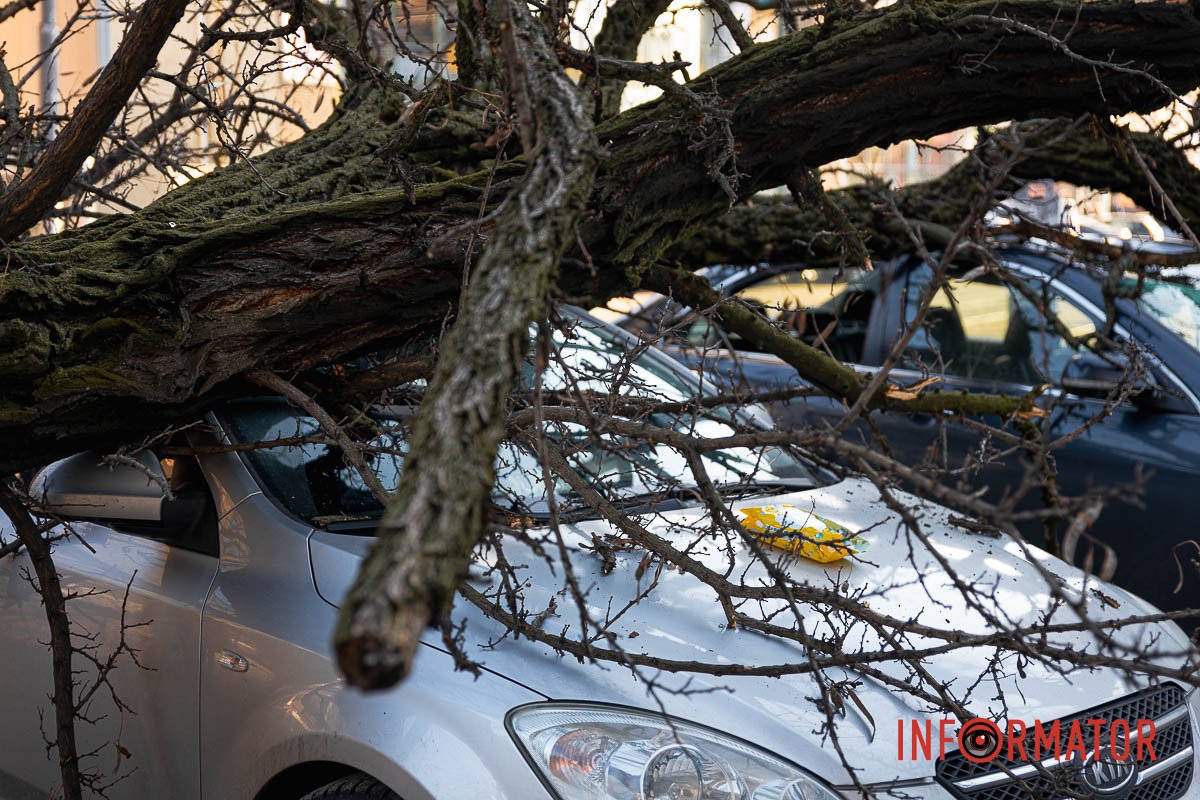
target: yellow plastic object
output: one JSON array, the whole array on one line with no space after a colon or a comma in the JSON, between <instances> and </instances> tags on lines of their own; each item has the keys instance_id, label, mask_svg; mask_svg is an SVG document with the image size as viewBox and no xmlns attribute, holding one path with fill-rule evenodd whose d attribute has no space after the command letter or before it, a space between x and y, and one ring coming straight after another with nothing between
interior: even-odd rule
<instances>
[{"instance_id":1,"label":"yellow plastic object","mask_svg":"<svg viewBox=\"0 0 1200 800\"><path fill-rule=\"evenodd\" d=\"M828 563L840 560L852 554L863 552L867 547L867 541L861 537L856 536L839 524L803 508L784 504L780 505L742 508L737 510L742 526L765 544L822 563Z\"/></svg>"}]
</instances>

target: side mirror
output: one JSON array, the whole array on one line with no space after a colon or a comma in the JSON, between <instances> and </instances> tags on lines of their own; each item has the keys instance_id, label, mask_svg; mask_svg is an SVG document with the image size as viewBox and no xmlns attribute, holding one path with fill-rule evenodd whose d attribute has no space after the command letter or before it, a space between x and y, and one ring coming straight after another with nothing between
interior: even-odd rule
<instances>
[{"instance_id":1,"label":"side mirror","mask_svg":"<svg viewBox=\"0 0 1200 800\"><path fill-rule=\"evenodd\" d=\"M101 463L102 456L94 452L82 453L56 462L44 468L34 477L30 493L49 513L69 519L104 520L149 523L161 523L163 519L163 506L166 477L156 457L150 451L143 451L133 456L144 470L123 464L110 467Z\"/></svg>"},{"instance_id":2,"label":"side mirror","mask_svg":"<svg viewBox=\"0 0 1200 800\"><path fill-rule=\"evenodd\" d=\"M1081 397L1107 398L1117 391L1129 367L1127 358L1119 354L1104 358L1090 351L1082 351L1071 356L1064 368L1061 379L1062 388ZM1129 394L1130 401L1142 408L1153 406L1160 397L1160 389L1152 375L1148 373L1135 379Z\"/></svg>"}]
</instances>

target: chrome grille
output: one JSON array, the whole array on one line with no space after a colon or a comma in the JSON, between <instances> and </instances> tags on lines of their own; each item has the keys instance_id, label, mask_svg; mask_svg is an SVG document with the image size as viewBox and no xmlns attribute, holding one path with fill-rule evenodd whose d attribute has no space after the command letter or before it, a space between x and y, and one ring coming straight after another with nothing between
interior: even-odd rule
<instances>
[{"instance_id":1,"label":"chrome grille","mask_svg":"<svg viewBox=\"0 0 1200 800\"><path fill-rule=\"evenodd\" d=\"M1192 728L1183 689L1173 684L1166 684L1060 720L1065 735L1066 726L1076 720L1102 719L1108 722L1119 718L1131 721L1142 719L1155 719L1154 751L1157 758L1140 761L1136 786L1126 796L1126 800L1177 800L1190 786L1193 770ZM1087 795L1078 780L1078 770L1065 763L1045 759L1040 766L1006 759L1007 747L992 761L981 765L970 761L955 750L937 763L936 779L954 795L962 800L1024 800ZM1088 750L1094 746L1092 731L1085 723L1083 729ZM1026 749L1032 751L1033 730L1025 735Z\"/></svg>"},{"instance_id":2,"label":"chrome grille","mask_svg":"<svg viewBox=\"0 0 1200 800\"><path fill-rule=\"evenodd\" d=\"M1193 765L1189 762L1184 767L1167 773L1161 777L1138 786L1129 797L1129 800L1173 800L1183 795L1191 783Z\"/></svg>"}]
</instances>

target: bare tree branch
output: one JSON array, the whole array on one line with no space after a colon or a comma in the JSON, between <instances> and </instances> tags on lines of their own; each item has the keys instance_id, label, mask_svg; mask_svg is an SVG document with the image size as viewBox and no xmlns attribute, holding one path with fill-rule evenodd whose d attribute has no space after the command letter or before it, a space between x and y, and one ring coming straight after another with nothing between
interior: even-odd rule
<instances>
[{"instance_id":1,"label":"bare tree branch","mask_svg":"<svg viewBox=\"0 0 1200 800\"><path fill-rule=\"evenodd\" d=\"M33 565L49 628L52 659L54 694L52 700L55 711L55 739L64 800L82 800L83 793L75 732L76 705L74 699L71 631L64 594L52 557L50 543L29 514L24 504L5 481L0 484L0 508L14 525Z\"/></svg>"},{"instance_id":2,"label":"bare tree branch","mask_svg":"<svg viewBox=\"0 0 1200 800\"><path fill-rule=\"evenodd\" d=\"M187 0L160 0L144 4L114 55L85 99L74 109L71 119L46 150L33 170L0 196L0 241L13 240L34 224L59 198L128 99L143 79L187 6Z\"/></svg>"}]
</instances>

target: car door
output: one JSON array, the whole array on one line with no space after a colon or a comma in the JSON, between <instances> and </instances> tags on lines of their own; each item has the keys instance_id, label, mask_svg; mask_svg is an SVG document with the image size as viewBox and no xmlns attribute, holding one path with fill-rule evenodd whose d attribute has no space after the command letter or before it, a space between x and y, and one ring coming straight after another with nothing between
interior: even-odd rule
<instances>
[{"instance_id":1,"label":"car door","mask_svg":"<svg viewBox=\"0 0 1200 800\"><path fill-rule=\"evenodd\" d=\"M933 296L922 327L916 330L889 375L889 381L906 386L935 377L933 388L1024 395L1044 379L1035 371L1020 299L1005 284L988 275L972 280L952 279ZM987 440L960 424L943 423L932 414L876 414L876 427L885 435L893 454L906 464L937 469L972 487L990 487L986 497L993 501L1000 499L1007 487L1018 484L1024 474L1024 465L1018 458L989 458L991 450L1004 450L999 441ZM888 331L876 360L883 361L903 332L913 324L934 272L928 264L918 263L901 270L886 295L885 325ZM997 416L980 420L991 425L1002 424Z\"/></svg>"},{"instance_id":2,"label":"car door","mask_svg":"<svg viewBox=\"0 0 1200 800\"><path fill-rule=\"evenodd\" d=\"M1200 581L1188 579L1180 593L1174 591L1180 575L1175 556L1176 545L1200 534L1193 523L1200 505L1191 501L1200 471L1200 417L1191 401L1167 397L1153 409L1127 403L1108 408L1103 398L1072 395L1061 388L1062 374L1077 350L1049 324L1048 311L1077 338L1092 333L1101 322L1099 309L1069 286L1031 270L1015 269L1039 300L1038 304L987 274L970 280L952 279L935 294L922 329L915 332L893 375L899 383L937 374L944 389L1023 394L1039 384L1050 384L1043 401L1049 409L1048 426L1050 440L1064 440L1053 456L1061 494L1074 497L1099 488L1136 484L1141 470L1152 471L1153 477L1143 483L1140 498L1131 491L1108 500L1090 533L1112 548L1117 560L1112 580L1164 608L1200 607ZM928 415L880 415L878 422L897 456L909 463L933 462L955 471L984 451L982 437L960 425L938 425ZM897 283L889 301L895 335L915 319L920 300L934 274L927 264L911 267ZM968 478L975 487L988 487L988 497L994 501L1023 483L1030 461L1022 455L1011 454L991 460ZM1063 555L1083 566L1088 558L1098 571L1102 566L1104 551L1084 544ZM1033 521L1022 530L1033 542L1044 544L1044 527ZM1021 508L1041 505L1040 491L1029 492ZM1174 380L1163 367L1158 381L1170 385Z\"/></svg>"},{"instance_id":3,"label":"car door","mask_svg":"<svg viewBox=\"0 0 1200 800\"><path fill-rule=\"evenodd\" d=\"M788 268L769 268L748 273L717 288L752 306L791 335L823 350L851 366L862 367L871 337L877 335L876 314L879 289L885 270L867 271L850 268L812 268L799 266ZM725 391L737 393L764 392L803 388L804 384L794 368L772 354L760 352L736 334L726 331L710 318L684 311L674 316L662 340L662 347ZM798 428L836 422L845 411L841 402L821 395L769 403L768 407L780 428Z\"/></svg>"},{"instance_id":4,"label":"car door","mask_svg":"<svg viewBox=\"0 0 1200 800\"><path fill-rule=\"evenodd\" d=\"M163 465L177 493L185 483L194 491L197 484L209 499L200 535L180 547L150 528L80 520L70 523L73 534L54 542L54 559L65 592L75 647L85 652L74 655L77 700L89 697L75 726L82 771L96 775L110 798L199 798L199 673L200 621L207 593L216 571L216 520L203 478L193 458L163 459ZM24 550L0 559L0 650L0 718L4 723L0 760L0 797L46 797L60 784L56 752L47 750L42 735L54 738L51 696L51 663L45 614L29 576L34 573ZM107 684L94 690L97 667L123 646ZM0 515L5 541L14 537L11 522Z\"/></svg>"}]
</instances>

